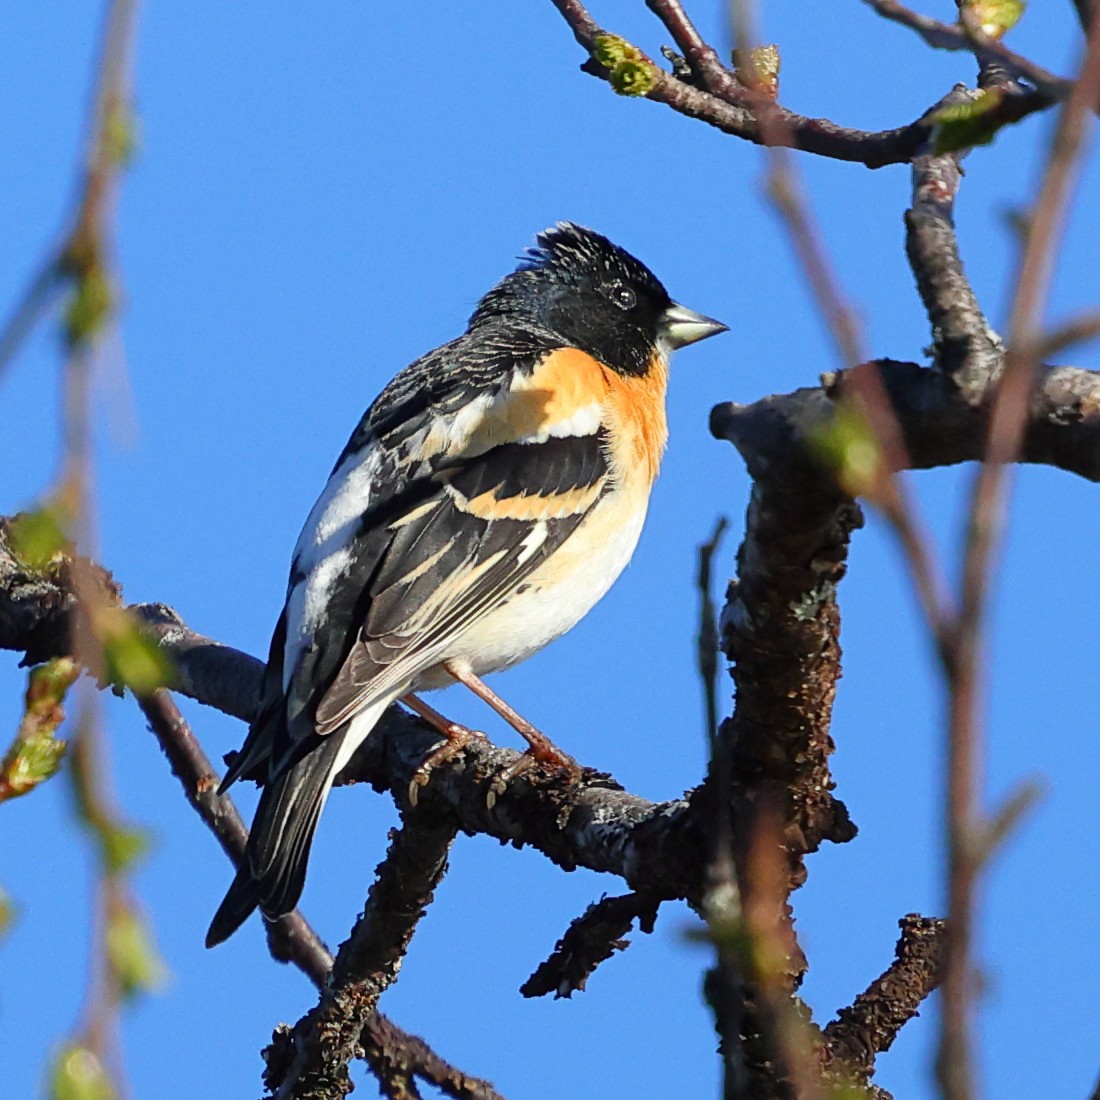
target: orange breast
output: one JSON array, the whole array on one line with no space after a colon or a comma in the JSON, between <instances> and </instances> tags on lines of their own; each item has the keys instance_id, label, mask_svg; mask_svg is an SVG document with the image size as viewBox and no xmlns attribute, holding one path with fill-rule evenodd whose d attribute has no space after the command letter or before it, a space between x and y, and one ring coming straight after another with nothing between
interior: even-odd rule
<instances>
[{"instance_id":1,"label":"orange breast","mask_svg":"<svg viewBox=\"0 0 1100 1100\"><path fill-rule=\"evenodd\" d=\"M668 368L666 360L656 353L645 376L625 376L601 365L607 388L606 405L608 412L608 423L613 441L612 464L624 484L636 483L641 478L647 491L656 476L667 441L666 399Z\"/></svg>"}]
</instances>

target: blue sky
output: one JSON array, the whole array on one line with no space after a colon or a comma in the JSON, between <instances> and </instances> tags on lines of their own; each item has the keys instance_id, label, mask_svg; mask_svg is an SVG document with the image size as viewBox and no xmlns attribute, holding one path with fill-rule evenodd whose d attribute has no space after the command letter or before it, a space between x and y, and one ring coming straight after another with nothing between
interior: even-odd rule
<instances>
[{"instance_id":1,"label":"blue sky","mask_svg":"<svg viewBox=\"0 0 1100 1100\"><path fill-rule=\"evenodd\" d=\"M141 14L136 71L141 146L120 200L117 260L126 296L117 339L104 350L97 380L99 549L131 599L171 603L195 629L256 654L265 653L298 530L363 407L401 365L459 332L473 304L542 228L564 217L593 226L641 256L682 302L730 323L732 333L677 356L669 401L671 444L636 559L606 600L569 636L495 682L501 693L570 752L653 800L674 797L698 781L704 765L702 713L693 663L695 547L724 513L733 523L716 572L728 576L750 486L736 453L706 432L710 406L810 385L836 362L781 228L761 195L762 153L655 104L621 99L577 69L583 56L550 3L407 3L400 5L147 5ZM1083 916L1100 907L1100 872L1083 826L1095 817L1095 684L1100 596L1088 577L1100 531L1094 487L1054 471L1020 473L993 622L987 789L992 804L1026 777L1043 776L1048 795L997 859L982 894L983 1066L991 1096L1086 1096L1098 1069L1093 989L1100 974ZM460 836L449 873L382 1008L467 1071L490 1078L507 1097L715 1095L718 1071L700 986L707 953L685 937L691 915L675 905L570 1001L524 1001L516 990L574 917L620 882L585 872L564 875L537 854ZM817 855L794 905L811 966L804 992L823 1024L887 965L902 914L943 912L939 843L943 701L904 568L875 517L856 537L841 598L845 660L834 725L837 789L862 831L855 842ZM104 703L119 803L157 839L136 880L173 977L125 1017L125 1059L134 1097L255 1096L271 1026L298 1018L316 999L304 977L269 960L256 921L214 953L200 943L229 878L229 864L187 807L131 700ZM6 978L0 1004L8 1094L34 1096L46 1055L74 1026L84 985L89 863L63 780L1 810L0 880L22 912L1 950ZM12 303L60 223L72 192L99 10L64 2L1 8L0 303ZM903 29L878 22L862 5L773 0L763 6L763 33L783 50L782 100L794 109L871 129L907 123L973 69L966 56L933 54ZM909 175L801 157L799 163L827 243L873 354L915 359L930 338L901 247ZM965 265L995 326L1004 324L1016 254L1004 215L1033 199L1051 117L1032 119L970 158L957 213ZM45 326L0 383L0 513L32 504L56 473L58 340ZM320 831L302 908L326 938L338 943L360 909L395 816L389 801L358 787L333 796ZM1096 169L1087 173L1055 281L1053 320L1095 303ZM1078 26L1071 4L1034 4L1011 43L1059 72L1071 72ZM901 1098L931 1097L932 1005L881 1060L880 1083ZM970 468L910 478L952 574ZM641 4L603 0L593 14L652 53L668 39ZM212 758L240 744L241 724L193 704L185 708ZM0 715L14 733L23 679L11 655L0 661ZM450 714L515 743L476 702L453 691L437 699ZM702 28L724 42L718 5L695 5ZM1095 368L1095 348L1072 360Z\"/></svg>"}]
</instances>

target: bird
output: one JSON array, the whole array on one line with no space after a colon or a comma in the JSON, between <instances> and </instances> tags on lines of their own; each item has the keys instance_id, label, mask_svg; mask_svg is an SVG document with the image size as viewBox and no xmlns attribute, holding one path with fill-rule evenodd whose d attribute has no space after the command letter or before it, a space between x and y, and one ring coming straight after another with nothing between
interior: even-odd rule
<instances>
[{"instance_id":1,"label":"bird","mask_svg":"<svg viewBox=\"0 0 1100 1100\"><path fill-rule=\"evenodd\" d=\"M387 384L359 421L311 512L294 549L285 604L274 631L257 713L219 788L222 794L243 774L267 773L242 863L208 930L208 948L228 939L257 907L269 922L293 910L302 892L312 839L332 782L392 703L402 699L460 746L467 731L447 721L414 694L462 681L504 715L530 742L526 757L564 766L573 762L482 683L482 676L516 665L573 627L609 589L635 551L668 435L665 402L671 352L727 330L724 324L677 303L643 263L599 233L570 221L540 232L515 267L479 300L463 334L409 364Z\"/></svg>"}]
</instances>

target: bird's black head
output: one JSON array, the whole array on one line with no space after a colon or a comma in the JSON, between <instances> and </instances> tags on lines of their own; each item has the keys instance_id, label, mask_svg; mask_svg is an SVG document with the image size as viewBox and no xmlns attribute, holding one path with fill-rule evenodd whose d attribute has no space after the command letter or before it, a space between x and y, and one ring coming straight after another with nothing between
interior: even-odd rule
<instances>
[{"instance_id":1,"label":"bird's black head","mask_svg":"<svg viewBox=\"0 0 1100 1100\"><path fill-rule=\"evenodd\" d=\"M659 280L640 261L598 233L572 223L563 222L537 235L537 247L529 249L516 271L507 276L482 299L470 321L471 326L503 319L534 321L561 339L563 345L581 348L622 374L646 374L656 351L666 352L723 330L727 327L674 303Z\"/></svg>"}]
</instances>

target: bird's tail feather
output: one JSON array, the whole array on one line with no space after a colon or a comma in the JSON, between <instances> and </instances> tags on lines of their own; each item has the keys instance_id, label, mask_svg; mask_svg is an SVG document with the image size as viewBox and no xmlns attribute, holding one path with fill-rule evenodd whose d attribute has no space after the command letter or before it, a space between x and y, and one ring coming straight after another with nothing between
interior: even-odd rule
<instances>
[{"instance_id":1,"label":"bird's tail feather","mask_svg":"<svg viewBox=\"0 0 1100 1100\"><path fill-rule=\"evenodd\" d=\"M211 948L227 940L247 918L259 903L259 885L253 878L246 862L241 865L222 902L215 914L209 927L205 941L206 948Z\"/></svg>"},{"instance_id":2,"label":"bird's tail feather","mask_svg":"<svg viewBox=\"0 0 1100 1100\"><path fill-rule=\"evenodd\" d=\"M249 837L245 859L211 923L206 939L206 947L215 946L231 936L255 908L259 907L268 919L276 919L294 908L302 892L312 839L324 804L337 771L344 761L339 760L341 747L347 735L346 727L324 738L321 744L279 775L271 778L263 790Z\"/></svg>"}]
</instances>

